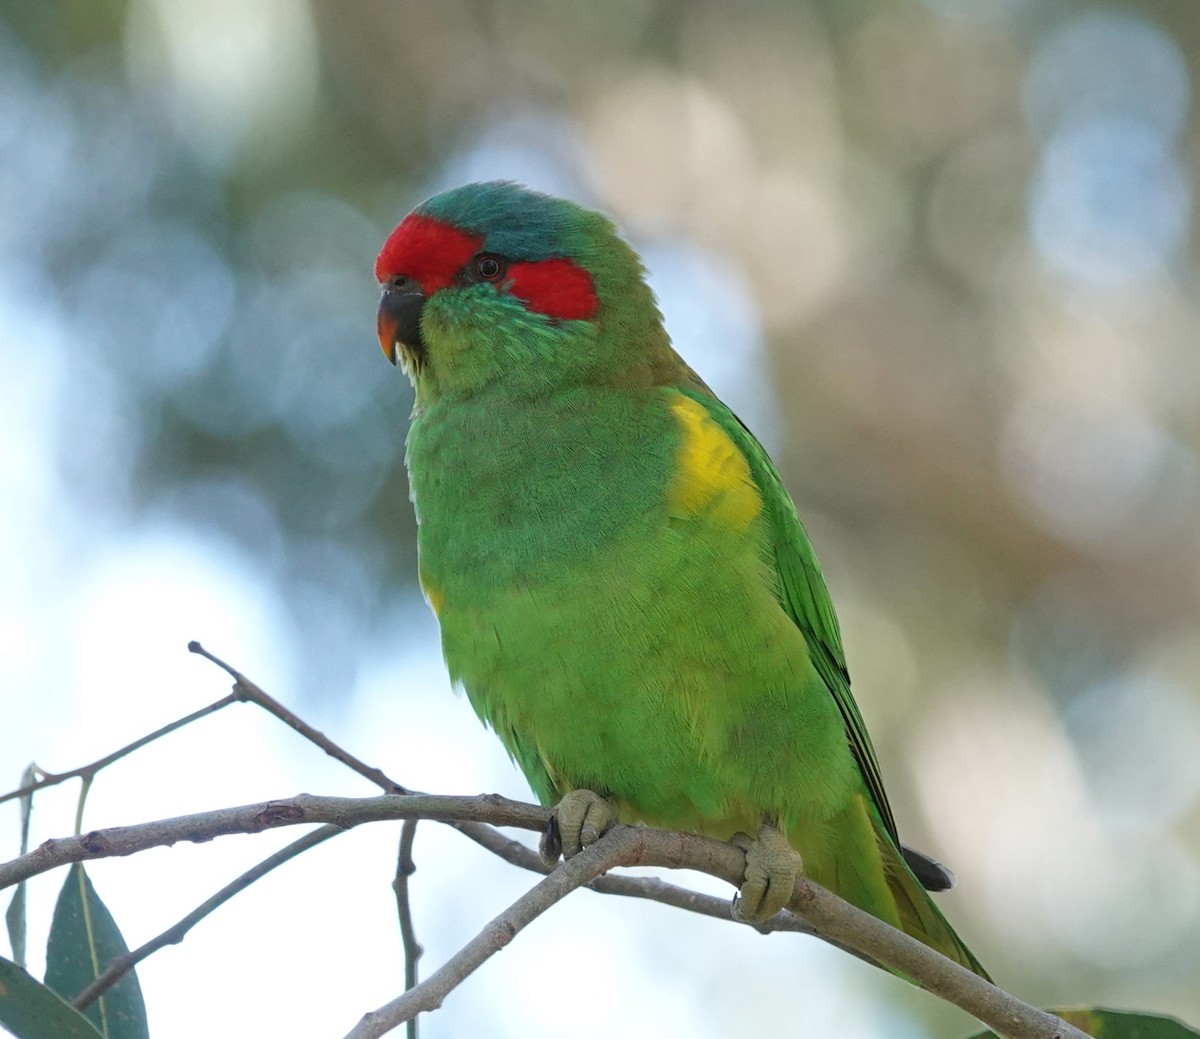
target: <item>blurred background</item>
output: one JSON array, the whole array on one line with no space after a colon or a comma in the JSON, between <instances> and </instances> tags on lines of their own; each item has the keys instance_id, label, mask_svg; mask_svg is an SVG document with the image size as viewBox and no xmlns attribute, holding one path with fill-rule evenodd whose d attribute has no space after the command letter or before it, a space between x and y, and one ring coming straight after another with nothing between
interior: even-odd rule
<instances>
[{"instance_id":1,"label":"blurred background","mask_svg":"<svg viewBox=\"0 0 1200 1039\"><path fill-rule=\"evenodd\" d=\"M55 771L79 765L226 692L226 677L184 649L196 637L356 753L416 789L529 796L524 782L443 675L435 625L417 591L413 524L402 461L411 390L375 344L373 259L387 232L422 197L465 180L510 178L611 211L645 257L677 346L768 445L801 509L839 607L855 690L878 749L903 836L956 869L945 912L1004 988L1040 1005L1106 1004L1200 1017L1200 307L1195 210L1200 3L983 0L475 2L2 0L0 33L0 787L15 787L28 760ZM811 939L773 936L581 892L535 924L424 1022L425 1036L784 1035L952 1039L972 1031L970 1018ZM397 828L376 826L342 836L281 871L140 968L154 1036L337 1035L403 986L391 889ZM365 784L244 706L202 722L105 772L88 801L89 829L298 792L369 794ZM133 945L145 941L294 832L95 863L93 878ZM427 974L531 881L429 824L417 834L416 914ZM59 789L35 803L34 841L71 831L74 793ZM32 885L33 969L60 877ZM0 806L0 858L17 853L17 810Z\"/></svg>"}]
</instances>

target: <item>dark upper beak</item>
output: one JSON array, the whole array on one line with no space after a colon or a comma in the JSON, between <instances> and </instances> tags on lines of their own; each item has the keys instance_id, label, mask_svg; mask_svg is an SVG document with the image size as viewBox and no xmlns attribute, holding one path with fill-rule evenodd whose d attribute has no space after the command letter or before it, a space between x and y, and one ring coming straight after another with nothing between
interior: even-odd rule
<instances>
[{"instance_id":1,"label":"dark upper beak","mask_svg":"<svg viewBox=\"0 0 1200 1039\"><path fill-rule=\"evenodd\" d=\"M396 364L401 350L418 363L423 357L425 349L420 330L420 317L426 297L417 282L406 280L400 283L385 284L377 315L377 331L382 351L392 364Z\"/></svg>"}]
</instances>

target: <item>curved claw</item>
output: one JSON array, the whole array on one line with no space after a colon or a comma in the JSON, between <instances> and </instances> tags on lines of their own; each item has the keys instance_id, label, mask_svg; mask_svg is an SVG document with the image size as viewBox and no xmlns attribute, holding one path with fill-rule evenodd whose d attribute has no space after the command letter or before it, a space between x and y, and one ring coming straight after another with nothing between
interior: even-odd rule
<instances>
[{"instance_id":1,"label":"curved claw","mask_svg":"<svg viewBox=\"0 0 1200 1039\"><path fill-rule=\"evenodd\" d=\"M557 818L552 814L546 828L542 833L539 842L538 850L542 863L548 868L552 869L562 856L562 846L561 835Z\"/></svg>"},{"instance_id":2,"label":"curved claw","mask_svg":"<svg viewBox=\"0 0 1200 1039\"><path fill-rule=\"evenodd\" d=\"M763 822L756 839L743 833L735 834L731 842L746 853L746 869L744 882L731 907L731 913L735 919L749 923L761 923L783 909L790 901L795 882L802 868L802 862L798 853L792 848L785 835L773 823Z\"/></svg>"}]
</instances>

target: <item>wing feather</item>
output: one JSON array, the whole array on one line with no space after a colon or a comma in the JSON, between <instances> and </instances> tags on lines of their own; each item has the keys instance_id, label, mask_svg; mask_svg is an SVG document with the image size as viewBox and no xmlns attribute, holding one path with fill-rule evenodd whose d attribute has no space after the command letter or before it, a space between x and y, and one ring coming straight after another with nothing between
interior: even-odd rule
<instances>
[{"instance_id":1,"label":"wing feather","mask_svg":"<svg viewBox=\"0 0 1200 1039\"><path fill-rule=\"evenodd\" d=\"M702 405L743 455L764 501L764 517L770 528L778 595L781 605L804 635L814 665L839 708L846 730L848 742L872 799L890 836L899 845L894 819L885 793L878 761L868 733L851 692L838 621L814 551L792 501L772 461L749 429L701 383L701 389L690 385L677 387L677 391Z\"/></svg>"}]
</instances>

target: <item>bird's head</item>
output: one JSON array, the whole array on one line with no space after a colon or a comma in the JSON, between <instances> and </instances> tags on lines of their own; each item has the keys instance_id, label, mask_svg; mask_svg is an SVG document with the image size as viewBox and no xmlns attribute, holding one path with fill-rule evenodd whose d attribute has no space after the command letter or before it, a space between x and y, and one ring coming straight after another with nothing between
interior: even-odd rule
<instances>
[{"instance_id":1,"label":"bird's head","mask_svg":"<svg viewBox=\"0 0 1200 1039\"><path fill-rule=\"evenodd\" d=\"M401 362L417 389L419 401L446 395L469 395L501 380L512 393L538 394L589 382L651 378L651 371L673 358L652 293L646 285L640 260L604 215L509 182L486 182L451 189L422 203L391 233L377 259L375 272L383 290L376 323L381 345L388 360Z\"/></svg>"}]
</instances>

